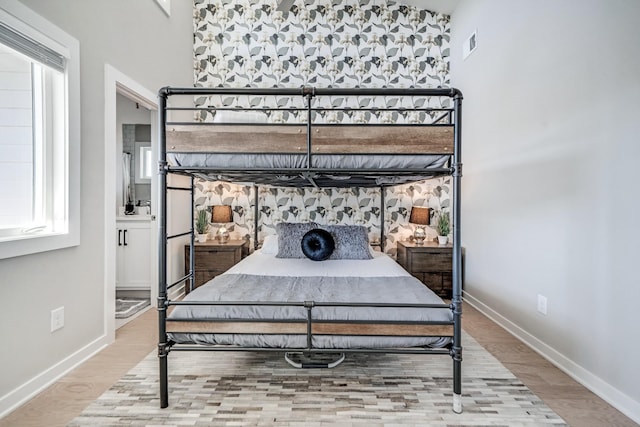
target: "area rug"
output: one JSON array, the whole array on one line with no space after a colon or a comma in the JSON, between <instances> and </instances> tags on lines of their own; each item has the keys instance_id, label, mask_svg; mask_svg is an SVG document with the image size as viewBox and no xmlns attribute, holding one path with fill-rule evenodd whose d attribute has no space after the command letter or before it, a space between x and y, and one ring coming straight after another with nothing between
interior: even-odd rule
<instances>
[{"instance_id":1,"label":"area rug","mask_svg":"<svg viewBox=\"0 0 640 427\"><path fill-rule=\"evenodd\" d=\"M124 319L132 316L140 311L146 307L150 305L149 299L134 299L130 298L124 299L116 298L116 319Z\"/></svg>"},{"instance_id":2,"label":"area rug","mask_svg":"<svg viewBox=\"0 0 640 427\"><path fill-rule=\"evenodd\" d=\"M169 408L159 409L158 362L154 351L71 422L69 426L318 426L332 425L347 426L523 426L566 425L563 420L548 407L496 359L465 333L463 337L463 414L452 413L452 364L450 356L363 354L347 355L345 362L333 369L296 369L287 364L280 353L176 352L169 354Z\"/></svg>"}]
</instances>

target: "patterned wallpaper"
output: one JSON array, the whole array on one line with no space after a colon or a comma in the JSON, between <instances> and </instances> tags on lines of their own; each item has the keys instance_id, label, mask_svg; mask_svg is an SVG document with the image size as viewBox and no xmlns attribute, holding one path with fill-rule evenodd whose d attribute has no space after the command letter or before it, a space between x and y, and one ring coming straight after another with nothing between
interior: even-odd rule
<instances>
[{"instance_id":1,"label":"patterned wallpaper","mask_svg":"<svg viewBox=\"0 0 640 427\"><path fill-rule=\"evenodd\" d=\"M256 187L221 182L199 180L196 184L195 204L199 208L220 204L231 205L233 210L233 223L227 226L233 238L242 237L253 240L254 232L254 194L255 188L259 190L258 201L259 208L258 235L259 241L263 240L265 235L275 234L275 225L279 222L299 222L314 221L321 224L360 224L368 227L370 240L380 240L380 188L339 188L310 189L294 188ZM450 203L450 177L444 177L385 189L385 218L386 252L392 256L396 254L395 241L408 239L413 233L413 225L408 223L411 206L429 206L433 212L443 209L448 210ZM436 238L436 231L427 227L428 238ZM209 231L213 237L218 225L212 224Z\"/></svg>"},{"instance_id":2,"label":"patterned wallpaper","mask_svg":"<svg viewBox=\"0 0 640 427\"><path fill-rule=\"evenodd\" d=\"M320 87L446 87L449 83L449 17L391 1L367 0L297 0L289 12L276 11L276 0L194 0L194 82L197 87L298 87L305 85ZM372 240L380 237L380 189L304 189L259 187L260 222L259 239L274 231L274 224L280 221L316 221L320 223L364 224L369 227ZM413 234L408 219L411 205L429 206L437 210L449 207L449 177L387 189L385 209L387 253L395 255L395 241ZM231 204L234 210L233 232L238 236L253 237L253 187L197 180L196 205ZM335 98L324 101L334 107L360 106L365 107L449 107L446 100L385 97L380 99L362 98ZM302 97L270 99L263 97L197 97L195 106L303 107ZM406 119L393 112L373 112L354 120L369 122ZM332 122L355 119L339 113L329 113L315 120ZM287 121L298 120L291 111L271 114L270 121ZM198 112L197 120L211 120L211 111ZM410 117L406 120L423 120L425 117Z\"/></svg>"},{"instance_id":3,"label":"patterned wallpaper","mask_svg":"<svg viewBox=\"0 0 640 427\"><path fill-rule=\"evenodd\" d=\"M307 85L318 87L447 87L449 83L449 41L450 37L449 16L430 12L390 1L366 0L348 0L337 2L330 0L296 0L290 12L276 11L276 0L195 0L194 19L194 49L195 85L207 87L286 87L295 88ZM270 99L259 97L243 100L234 97L218 98L198 97L195 106L234 106L240 103L255 107L304 107L301 97ZM444 107L438 99L365 98L351 100L362 107ZM333 98L325 101L335 107L351 106L345 98ZM292 112L284 112L282 117L274 117L272 121L287 121ZM203 111L199 120L210 120L211 112ZM394 117L381 118L397 120L397 112ZM366 117L369 121L378 117ZM328 116L329 121L338 119ZM379 113L386 116L392 113Z\"/></svg>"}]
</instances>

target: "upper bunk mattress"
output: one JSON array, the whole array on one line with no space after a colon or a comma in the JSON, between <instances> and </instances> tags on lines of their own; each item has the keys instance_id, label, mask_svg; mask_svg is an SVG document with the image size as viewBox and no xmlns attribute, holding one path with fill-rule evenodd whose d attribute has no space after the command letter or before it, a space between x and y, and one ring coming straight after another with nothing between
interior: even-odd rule
<instances>
[{"instance_id":1,"label":"upper bunk mattress","mask_svg":"<svg viewBox=\"0 0 640 427\"><path fill-rule=\"evenodd\" d=\"M451 173L444 166L454 153L454 127L449 124L412 124L394 123L382 124L314 123L307 125L300 123L267 123L267 116L263 113L217 111L212 123L166 124L167 162L175 169L198 174L205 179L239 181L288 186L305 185L334 186L337 180L343 183L337 186L363 186L394 185Z\"/></svg>"},{"instance_id":2,"label":"upper bunk mattress","mask_svg":"<svg viewBox=\"0 0 640 427\"><path fill-rule=\"evenodd\" d=\"M238 169L303 169L307 167L307 154L236 154L192 153L167 153L167 159L171 165L187 167L197 169L201 168ZM430 169L443 167L450 156L446 155L432 155L366 154L337 155L319 154L312 156L312 168L333 170L366 169L376 170L381 169Z\"/></svg>"},{"instance_id":3,"label":"upper bunk mattress","mask_svg":"<svg viewBox=\"0 0 640 427\"><path fill-rule=\"evenodd\" d=\"M204 180L216 180L234 182L250 182L263 185L298 187L310 186L331 187L372 187L403 184L432 178L448 174L445 165L450 157L449 155L313 155L312 160L312 172L306 171L307 156L291 154L251 154L167 153L167 158L170 165L185 168Z\"/></svg>"}]
</instances>

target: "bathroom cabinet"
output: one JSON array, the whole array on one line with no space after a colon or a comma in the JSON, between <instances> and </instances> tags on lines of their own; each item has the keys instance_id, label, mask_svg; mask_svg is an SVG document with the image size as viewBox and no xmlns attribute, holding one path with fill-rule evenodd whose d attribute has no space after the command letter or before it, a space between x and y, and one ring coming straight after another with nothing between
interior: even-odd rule
<instances>
[{"instance_id":1,"label":"bathroom cabinet","mask_svg":"<svg viewBox=\"0 0 640 427\"><path fill-rule=\"evenodd\" d=\"M116 266L117 270L116 277L116 290L150 290L151 286L151 257L153 252L151 249L151 221L147 218L140 216L132 216L132 219L118 219L116 230Z\"/></svg>"}]
</instances>

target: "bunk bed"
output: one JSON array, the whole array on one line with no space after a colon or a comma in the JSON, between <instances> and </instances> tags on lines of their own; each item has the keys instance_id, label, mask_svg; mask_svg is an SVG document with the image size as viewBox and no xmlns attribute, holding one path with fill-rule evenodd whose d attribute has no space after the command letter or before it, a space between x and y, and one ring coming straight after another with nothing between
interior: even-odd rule
<instances>
[{"instance_id":1,"label":"bunk bed","mask_svg":"<svg viewBox=\"0 0 640 427\"><path fill-rule=\"evenodd\" d=\"M158 294L160 406L164 408L169 404L168 357L171 351L265 351L285 353L287 361L297 367L333 367L349 353L439 354L452 356L453 411L462 412L461 392L462 330L460 211L461 156L461 94L457 89L273 88L164 88L160 90L159 187L159 290ZM191 217L194 213L194 178L275 186L314 187L381 187L380 244L384 252L384 191L385 187L446 175L452 176L453 270L453 297L447 304L381 252L368 252L356 260L338 258L315 261L258 247L259 212L257 190L254 205L254 253L227 272L192 291L182 300L169 299L169 288L194 282L194 229L168 236L167 198L170 191L191 191ZM175 283L167 283L168 241L190 235L191 269ZM293 224L278 231L280 248L291 243L300 251L300 238L329 228L319 224ZM438 99L437 107L405 107L360 107L362 97L371 98ZM253 101L259 97L299 99L301 105L290 107L276 101L272 106L236 105L242 97ZM213 100L201 107L178 107L168 104L172 96ZM306 356L340 354L333 363L297 362L291 355ZM175 187L167 184L168 173L191 176L191 187ZM185 112L195 119L183 121L174 118ZM339 239L343 229L329 229ZM267 264L272 274L264 273ZM336 97L347 102L335 103ZM283 110L289 119L282 120Z\"/></svg>"}]
</instances>

